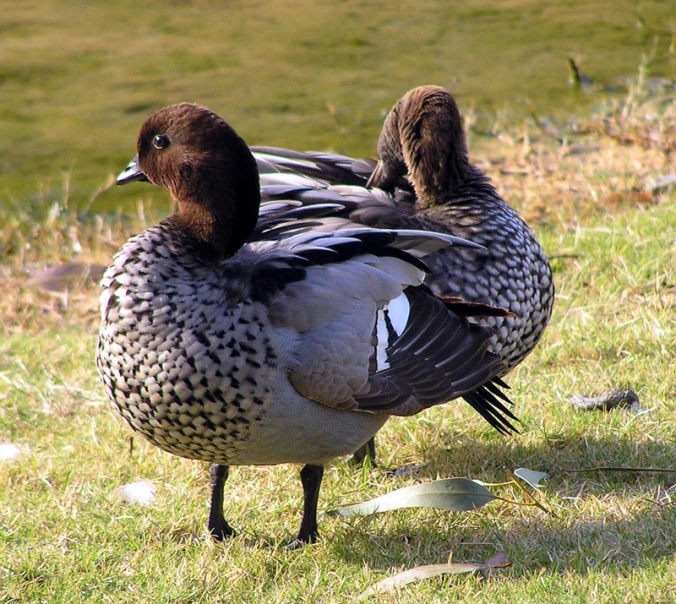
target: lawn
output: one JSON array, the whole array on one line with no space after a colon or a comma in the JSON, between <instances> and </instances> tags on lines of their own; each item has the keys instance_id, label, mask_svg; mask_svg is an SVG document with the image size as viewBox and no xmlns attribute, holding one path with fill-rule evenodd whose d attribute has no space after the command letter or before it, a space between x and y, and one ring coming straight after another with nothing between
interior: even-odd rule
<instances>
[{"instance_id":1,"label":"lawn","mask_svg":"<svg viewBox=\"0 0 676 604\"><path fill-rule=\"evenodd\" d=\"M76 59L94 65L100 60L106 83L93 80L90 102L96 110L82 121L83 136L75 137L73 114L54 123L61 149L71 140L78 167L51 181L62 165L39 145L49 145L49 103L38 97L36 113L18 105L13 109L31 116L14 158L3 148L3 170L10 175L0 210L0 443L14 443L21 455L0 463L0 602L167 602L350 602L379 580L421 564L480 561L505 551L509 566L486 577L477 574L433 578L369 598L374 602L670 602L676 600L676 421L676 185L657 186L656 179L675 173L676 133L673 87L634 75L627 89L593 111L585 109L565 120L548 121L545 111L534 116L463 105L473 160L490 174L507 201L522 211L552 259L557 287L556 309L544 339L532 355L508 377L522 433L505 439L460 401L391 423L378 435L381 469L354 469L341 459L327 469L320 499L321 512L421 482L454 476L503 483L518 466L549 474L537 497L549 511L497 501L467 514L425 509L397 511L364 518L321 519L319 543L296 551L284 550L300 523L301 490L297 467L235 468L226 486L226 515L239 535L220 545L207 535L208 481L206 465L166 455L134 435L106 401L93 364L98 314L96 279L71 278L66 292L46 292L29 281L49 265L72 263L105 265L124 240L167 213L165 198L147 185L97 191L133 154L135 130L152 108L171 100L172 82L149 68L152 36L123 46L112 25L106 35L104 5L94 4L87 14L65 13L84 28L85 17L91 22L90 50ZM249 79L228 92L238 105L231 123L255 143L269 142L299 148L322 146L357 154L370 154L382 117L374 108L397 99L388 84L360 109L338 103L337 135L329 141L319 134L332 118L324 97L305 92L318 109L305 139L297 132L305 114L290 90L270 90L260 104L291 104L293 120L268 109L247 116L244 108L255 87ZM573 394L596 395L614 388L630 388L639 395L641 411L582 412L570 405ZM50 23L54 33L64 18L57 4L42 3L44 11L32 21L16 6L13 20L17 49L22 36L44 32L35 23ZM150 71L131 78L95 50L97 33ZM119 486L140 480L154 482L156 499L147 506L122 501ZM72 63L54 71L44 51L36 63L36 77L79 79ZM167 51L160 41L180 27L176 17L155 16L157 53ZM383 469L424 463L416 473L392 479ZM525 501L519 488L488 487L506 500ZM129 4L126 17L129 29L148 27ZM671 472L609 471L609 467L665 469ZM54 52L56 60L68 55L75 38ZM10 84L28 95L35 80ZM181 15L202 5L175 3ZM218 94L203 80L206 102ZM73 98L73 112L87 105L84 97ZM248 58L242 58L242 73L255 67ZM261 4L245 3L234 11L253 10ZM24 186L20 177L29 173L37 179ZM268 125L281 127L266 139ZM113 95L121 85L125 103Z\"/></svg>"}]
</instances>

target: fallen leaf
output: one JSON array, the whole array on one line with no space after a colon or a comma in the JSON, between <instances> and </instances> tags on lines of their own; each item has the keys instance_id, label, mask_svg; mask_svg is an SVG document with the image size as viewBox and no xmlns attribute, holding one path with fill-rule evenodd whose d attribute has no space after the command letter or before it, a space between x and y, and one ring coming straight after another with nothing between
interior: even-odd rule
<instances>
[{"instance_id":1,"label":"fallen leaf","mask_svg":"<svg viewBox=\"0 0 676 604\"><path fill-rule=\"evenodd\" d=\"M427 507L455 511L466 511L476 509L497 498L484 487L473 480L462 478L449 478L416 485L400 489L366 502L348 506L327 512L326 515L348 517L358 515L364 516L404 508Z\"/></svg>"},{"instance_id":2,"label":"fallen leaf","mask_svg":"<svg viewBox=\"0 0 676 604\"><path fill-rule=\"evenodd\" d=\"M487 576L493 572L497 569L501 569L510 566L507 562L507 553L503 551L496 554L487 559L484 563L484 568L480 569L483 575Z\"/></svg>"},{"instance_id":3,"label":"fallen leaf","mask_svg":"<svg viewBox=\"0 0 676 604\"><path fill-rule=\"evenodd\" d=\"M659 190L676 184L676 174L669 174L658 177L646 179L645 184L645 190L647 191L654 192Z\"/></svg>"},{"instance_id":4,"label":"fallen leaf","mask_svg":"<svg viewBox=\"0 0 676 604\"><path fill-rule=\"evenodd\" d=\"M507 568L507 556L506 552L500 552L482 563L452 563L427 565L413 568L387 578L371 586L358 597L364 599L378 592L391 592L410 583L437 576L449 574L462 574L476 572L489 572L499 568Z\"/></svg>"},{"instance_id":5,"label":"fallen leaf","mask_svg":"<svg viewBox=\"0 0 676 604\"><path fill-rule=\"evenodd\" d=\"M634 391L627 389L616 389L604 392L598 396L592 397L581 395L575 395L570 398L571 403L577 408L582 410L591 411L599 410L608 411L617 407L629 408L635 412L643 411L640 407L639 397Z\"/></svg>"},{"instance_id":6,"label":"fallen leaf","mask_svg":"<svg viewBox=\"0 0 676 604\"><path fill-rule=\"evenodd\" d=\"M423 468L429 464L426 463L419 464L415 464L399 467L388 473L391 478L396 478L403 477L416 474Z\"/></svg>"},{"instance_id":7,"label":"fallen leaf","mask_svg":"<svg viewBox=\"0 0 676 604\"><path fill-rule=\"evenodd\" d=\"M543 486L540 481L544 480L549 476L545 473L524 468L519 468L514 471L514 475L522 479L532 487L537 488L542 488Z\"/></svg>"}]
</instances>

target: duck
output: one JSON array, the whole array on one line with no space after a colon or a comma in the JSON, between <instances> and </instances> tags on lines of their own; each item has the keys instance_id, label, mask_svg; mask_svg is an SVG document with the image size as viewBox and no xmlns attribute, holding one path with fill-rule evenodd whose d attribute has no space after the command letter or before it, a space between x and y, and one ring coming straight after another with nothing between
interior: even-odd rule
<instances>
[{"instance_id":1,"label":"duck","mask_svg":"<svg viewBox=\"0 0 676 604\"><path fill-rule=\"evenodd\" d=\"M216 540L235 534L223 513L224 489L230 466L299 464L304 497L301 524L292 547L314 542L318 538L317 505L325 465L364 446L390 417L411 415L484 387L484 405L498 417L506 396L494 379L505 370L500 357L488 351L492 330L467 319L488 309L439 298L424 283L427 257L451 245L474 249L478 245L452 235L407 229L382 229L360 225L334 215L334 203L307 208L294 199L262 202L257 163L245 142L225 120L201 105L182 103L158 110L144 121L137 139L137 155L117 179L118 185L142 180L167 189L177 204L177 212L128 240L116 254L101 280L101 319L95 360L107 398L133 430L167 453L211 463L211 499L208 530Z\"/></svg>"},{"instance_id":2,"label":"duck","mask_svg":"<svg viewBox=\"0 0 676 604\"><path fill-rule=\"evenodd\" d=\"M535 235L517 211L506 203L487 176L469 160L466 138L461 115L454 97L441 86L426 85L409 90L394 106L385 119L377 144L377 161L361 160L333 153L303 153L275 147L252 147L261 175L262 199L294 198L307 205L315 203L334 203L340 208L337 213L365 226L390 229L417 229L455 235L480 244L479 248L448 247L426 257L425 261L430 269L425 282L436 295L507 309L508 315L470 318L494 330L488 349L503 360L503 377L527 357L541 339L552 313L555 289L550 263ZM371 441L366 449L361 450L354 460L361 461L368 454L372 464L375 460L375 445ZM501 433L518 432L513 424L488 420ZM467 393L464 398L472 405L481 403L475 399L475 393Z\"/></svg>"}]
</instances>

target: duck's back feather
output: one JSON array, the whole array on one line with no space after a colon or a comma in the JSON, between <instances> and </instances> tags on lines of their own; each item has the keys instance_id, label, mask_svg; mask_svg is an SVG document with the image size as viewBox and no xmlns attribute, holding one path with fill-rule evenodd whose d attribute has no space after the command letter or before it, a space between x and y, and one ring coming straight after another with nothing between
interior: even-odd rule
<instances>
[{"instance_id":1,"label":"duck's back feather","mask_svg":"<svg viewBox=\"0 0 676 604\"><path fill-rule=\"evenodd\" d=\"M426 259L432 271L426 282L437 294L508 309L512 314L504 318L484 317L481 322L494 328L490 349L500 355L509 369L523 360L532 350L542 335L551 313L554 296L552 273L546 256L533 234L517 212L504 202L486 176L474 166L468 165L464 178L443 202L422 209L417 207L415 191L407 178L400 178L393 192L365 188L370 163L337 155L316 153L301 153L275 148L254 148L259 167L262 199L270 200L291 197L306 206L333 206L333 216L375 228L393 229L402 228L450 233L483 245L486 250L445 249Z\"/></svg>"},{"instance_id":2,"label":"duck's back feather","mask_svg":"<svg viewBox=\"0 0 676 604\"><path fill-rule=\"evenodd\" d=\"M304 269L304 275L295 274L287 283L275 282L276 293L269 295L270 319L276 328L294 330L298 343L294 355L298 362L297 368L290 368L289 379L299 392L310 399L335 408L384 412L390 415L409 415L465 394L501 372L500 357L485 352L492 330L466 322L461 316L505 313L499 309L437 298L421 284L424 266L412 254L430 251L429 234L363 229L354 229L323 236L311 231L287 240L283 246L294 253L282 259L289 268ZM516 419L502 403L487 391L476 394L473 405L493 425L503 431L514 429L507 418ZM270 272L261 265L257 270L258 275L285 274L277 256ZM404 320L396 316L403 304L406 308ZM455 307L460 313L448 312Z\"/></svg>"}]
</instances>

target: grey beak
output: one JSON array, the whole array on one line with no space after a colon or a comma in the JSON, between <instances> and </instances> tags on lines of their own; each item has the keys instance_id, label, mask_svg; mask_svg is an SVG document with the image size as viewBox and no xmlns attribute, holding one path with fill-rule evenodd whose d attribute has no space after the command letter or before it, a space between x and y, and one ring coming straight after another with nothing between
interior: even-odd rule
<instances>
[{"instance_id":1,"label":"grey beak","mask_svg":"<svg viewBox=\"0 0 676 604\"><path fill-rule=\"evenodd\" d=\"M140 169L138 161L138 154L117 177L116 180L116 185L121 185L136 181L143 182L148 182L148 179L144 172Z\"/></svg>"}]
</instances>

